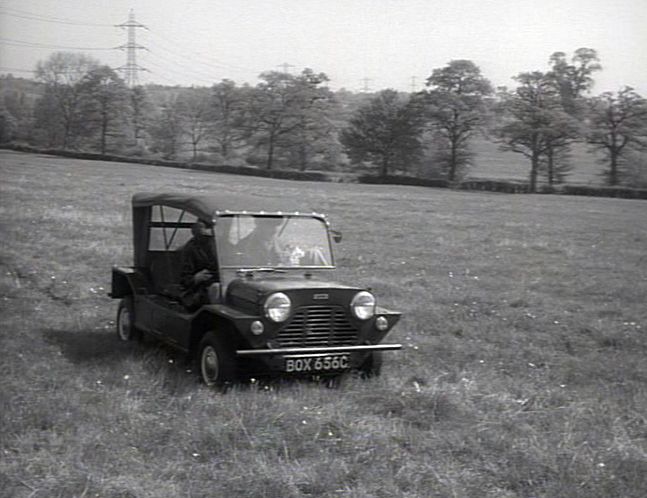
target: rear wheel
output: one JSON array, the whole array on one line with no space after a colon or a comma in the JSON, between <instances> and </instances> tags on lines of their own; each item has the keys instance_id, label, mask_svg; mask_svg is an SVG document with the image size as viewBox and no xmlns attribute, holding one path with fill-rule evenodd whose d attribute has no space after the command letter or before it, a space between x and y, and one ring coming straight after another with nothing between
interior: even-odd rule
<instances>
[{"instance_id":1,"label":"rear wheel","mask_svg":"<svg viewBox=\"0 0 647 498\"><path fill-rule=\"evenodd\" d=\"M383 362L382 352L378 351L372 351L363 362L358 369L362 378L368 378L380 376Z\"/></svg>"},{"instance_id":2,"label":"rear wheel","mask_svg":"<svg viewBox=\"0 0 647 498\"><path fill-rule=\"evenodd\" d=\"M215 332L211 331L205 334L200 343L198 351L198 370L202 381L209 387L222 387L232 383L236 380L236 364L233 352Z\"/></svg>"},{"instance_id":3,"label":"rear wheel","mask_svg":"<svg viewBox=\"0 0 647 498\"><path fill-rule=\"evenodd\" d=\"M122 341L130 341L136 338L137 334L137 331L134 324L135 323L134 316L134 305L132 296L127 296L120 301L117 313L116 328L118 336Z\"/></svg>"}]
</instances>

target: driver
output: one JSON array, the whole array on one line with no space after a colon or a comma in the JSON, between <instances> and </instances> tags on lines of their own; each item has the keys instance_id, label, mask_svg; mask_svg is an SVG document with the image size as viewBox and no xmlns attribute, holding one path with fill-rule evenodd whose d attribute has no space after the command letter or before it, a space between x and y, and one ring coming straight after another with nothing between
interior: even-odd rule
<instances>
[{"instance_id":1,"label":"driver","mask_svg":"<svg viewBox=\"0 0 647 498\"><path fill-rule=\"evenodd\" d=\"M256 228L248 235L237 244L237 249L244 254L246 260L252 262L256 265L264 265L275 266L281 263L283 251L278 241L278 236L284 220L280 217L256 217Z\"/></svg>"},{"instance_id":2,"label":"driver","mask_svg":"<svg viewBox=\"0 0 647 498\"><path fill-rule=\"evenodd\" d=\"M202 221L197 221L192 227L192 237L181 250L181 265L180 284L182 288L182 302L189 310L193 310L208 302L208 289L209 285L219 280L216 252L212 230Z\"/></svg>"}]
</instances>

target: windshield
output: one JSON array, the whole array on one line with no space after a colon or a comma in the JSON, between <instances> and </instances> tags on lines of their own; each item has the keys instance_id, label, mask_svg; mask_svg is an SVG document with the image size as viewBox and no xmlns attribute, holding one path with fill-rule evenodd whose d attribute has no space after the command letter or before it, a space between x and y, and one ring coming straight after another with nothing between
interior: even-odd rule
<instances>
[{"instance_id":1,"label":"windshield","mask_svg":"<svg viewBox=\"0 0 647 498\"><path fill-rule=\"evenodd\" d=\"M224 267L251 268L265 267L280 268L295 268L332 267L333 263L327 228L325 222L319 218L299 216L237 215L221 215L217 220L215 229L220 265Z\"/></svg>"}]
</instances>

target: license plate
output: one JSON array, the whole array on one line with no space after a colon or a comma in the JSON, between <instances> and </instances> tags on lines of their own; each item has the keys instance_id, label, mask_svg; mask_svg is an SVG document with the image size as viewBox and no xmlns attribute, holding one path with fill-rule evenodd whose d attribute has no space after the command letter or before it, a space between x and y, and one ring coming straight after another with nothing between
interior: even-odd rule
<instances>
[{"instance_id":1,"label":"license plate","mask_svg":"<svg viewBox=\"0 0 647 498\"><path fill-rule=\"evenodd\" d=\"M348 354L336 354L334 355L317 356L295 357L290 357L285 359L285 371L294 373L309 372L324 372L342 370L348 369L350 365Z\"/></svg>"}]
</instances>

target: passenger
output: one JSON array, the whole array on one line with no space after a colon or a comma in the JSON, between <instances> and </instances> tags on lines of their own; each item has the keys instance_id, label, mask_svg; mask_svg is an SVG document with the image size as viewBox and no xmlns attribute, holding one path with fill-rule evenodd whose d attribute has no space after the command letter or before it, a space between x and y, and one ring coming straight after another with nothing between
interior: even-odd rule
<instances>
[{"instance_id":1,"label":"passenger","mask_svg":"<svg viewBox=\"0 0 647 498\"><path fill-rule=\"evenodd\" d=\"M202 221L197 221L192 227L193 238L187 242L181 250L181 265L180 284L182 288L182 302L187 309L192 311L209 302L208 288L212 284L219 281L219 275L216 251L212 230Z\"/></svg>"}]
</instances>

